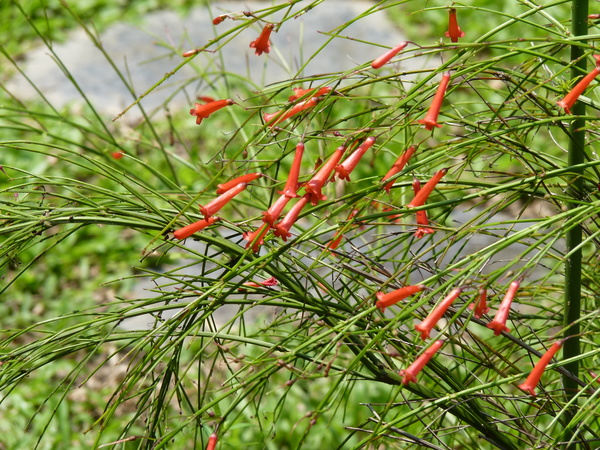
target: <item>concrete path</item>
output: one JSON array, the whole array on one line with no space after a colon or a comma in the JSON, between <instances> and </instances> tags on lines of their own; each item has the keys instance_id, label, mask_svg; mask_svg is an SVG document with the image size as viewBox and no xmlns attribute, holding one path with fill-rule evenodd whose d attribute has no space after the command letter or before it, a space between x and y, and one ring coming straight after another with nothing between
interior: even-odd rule
<instances>
[{"instance_id":1,"label":"concrete path","mask_svg":"<svg viewBox=\"0 0 600 450\"><path fill-rule=\"evenodd\" d=\"M382 53L383 48L357 42L362 39L391 47L406 39L384 12L378 11L363 18L342 31L341 35L354 39L334 38L322 51L317 52L330 37L319 32L329 32L373 7L373 2L328 0L300 17L286 22L277 33L273 33L271 54L255 55L249 44L260 34L261 26L256 25L234 37L218 54L202 53L145 99L141 104L150 111L167 103L172 112L178 108L190 108L190 99L195 98L202 83L192 65L206 71L209 79L215 79L215 73L224 71L249 77L258 89L270 83L313 74L343 71L374 59ZM203 7L194 9L185 17L166 11L149 14L137 25L118 23L105 30L100 37L103 49L129 81L136 95L144 92L184 60L180 52L203 46L217 35L242 23L228 19L217 27L212 26L212 18L222 13L265 8L269 2L223 2L209 10ZM41 47L29 52L23 67L26 74L54 106L61 107L68 103L81 101L81 95L65 74L66 69L97 110L111 117L120 112L135 99L106 58L82 29L72 33L65 43L54 45L54 51L64 66L64 70L58 66L47 48ZM8 83L9 90L17 93L23 100L39 98L39 93L23 78L18 76ZM424 58L407 60L398 70L421 68L424 64ZM315 55L302 72L298 74L298 69L311 55ZM131 111L124 120L136 120L140 113ZM215 95L205 84L201 95ZM283 11L273 15L270 20L276 21L282 17Z\"/></svg>"}]
</instances>

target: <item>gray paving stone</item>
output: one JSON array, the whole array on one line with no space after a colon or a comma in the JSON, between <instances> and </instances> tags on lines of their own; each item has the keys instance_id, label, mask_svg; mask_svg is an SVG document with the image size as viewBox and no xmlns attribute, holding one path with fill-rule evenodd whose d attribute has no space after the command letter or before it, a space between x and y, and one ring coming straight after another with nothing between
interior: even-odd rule
<instances>
[{"instance_id":1,"label":"gray paving stone","mask_svg":"<svg viewBox=\"0 0 600 450\"><path fill-rule=\"evenodd\" d=\"M142 105L149 110L161 107L166 101L171 109L190 107L190 101L197 95L198 75L192 64L214 73L218 70L248 76L259 87L282 80L323 73L343 71L369 61L383 53L381 48L342 38L334 38L322 51L316 52L330 37L318 32L328 32L360 15L373 6L373 2L328 0L300 17L286 22L277 33L273 33L271 54L255 55L249 44L260 34L261 26L257 25L240 33L224 46L219 54L202 53L142 101ZM100 37L103 49L130 81L136 95L141 94L184 60L180 51L201 47L221 33L236 26L242 22L228 19L217 27L213 27L211 18L223 12L261 9L271 3L243 2L220 2L209 11L205 8L195 8L185 17L166 11L148 14L138 26L119 22L105 30ZM108 115L116 115L135 99L105 57L83 30L72 32L66 42L53 46L57 56L84 93L98 110ZM54 60L47 48L40 47L29 52L23 67L27 75L44 94L54 106L60 107L68 103L81 101L80 93ZM349 26L340 34L359 40L365 40L392 46L406 39L383 11L378 11ZM16 76L7 86L25 100L40 96L23 78ZM424 57L403 62L399 70L405 70L424 67ZM316 54L303 71L297 70L312 54ZM282 10L268 18L274 22L284 15ZM130 120L137 118L139 113L133 111L125 118ZM202 95L211 95L210 89ZM185 91L176 94L187 85Z\"/></svg>"}]
</instances>

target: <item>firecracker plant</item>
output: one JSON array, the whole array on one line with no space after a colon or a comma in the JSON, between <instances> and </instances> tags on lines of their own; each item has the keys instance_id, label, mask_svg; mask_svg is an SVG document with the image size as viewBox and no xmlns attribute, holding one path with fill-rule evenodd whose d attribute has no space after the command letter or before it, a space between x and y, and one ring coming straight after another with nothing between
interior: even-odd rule
<instances>
[{"instance_id":1,"label":"firecracker plant","mask_svg":"<svg viewBox=\"0 0 600 450\"><path fill-rule=\"evenodd\" d=\"M189 110L167 110L178 119L168 133L159 116L146 114L142 102L185 65L200 67L248 29L256 34L241 57L275 60L280 33L294 20L319 14L321 0L266 3L254 11L229 11L225 2L204 26L215 28L215 40L171 48L179 62L114 118L103 118L88 101L86 123L55 108L42 95L42 106L29 107L13 92L2 109L2 185L0 200L1 296L8 299L52 251L69 252L69 239L89 227L113 228L143 244L131 257L141 272L113 278L112 287L129 277L153 281L145 297L118 293L110 301L3 331L0 378L5 403L41 369L69 359L78 361L52 387L30 423L35 424L40 410L51 409L36 438L43 449L73 392L86 389L101 368L114 364L124 369L97 415L84 429L95 447L134 448L391 448L591 449L600 446L599 322L600 276L600 177L597 127L600 107L595 90L600 61L598 18L585 1L517 2L510 9L449 2L379 1L339 28L323 31L334 39L349 39L346 27L383 10L405 27L445 23L435 37L401 42L372 42L372 54L349 70L311 75L301 69L276 83L257 87L256 80L209 79L201 93L183 86L190 99ZM135 146L113 128L136 108L143 112ZM171 265L140 269L152 254L169 261ZM44 168L28 165L27 155L53 158ZM421 69L409 70L404 65L415 57L425 62ZM54 133L56 120L78 136ZM127 322L146 317L144 328L128 328ZM20 62L2 50L5 59L18 69ZM88 23L79 24L96 40Z\"/></svg>"}]
</instances>

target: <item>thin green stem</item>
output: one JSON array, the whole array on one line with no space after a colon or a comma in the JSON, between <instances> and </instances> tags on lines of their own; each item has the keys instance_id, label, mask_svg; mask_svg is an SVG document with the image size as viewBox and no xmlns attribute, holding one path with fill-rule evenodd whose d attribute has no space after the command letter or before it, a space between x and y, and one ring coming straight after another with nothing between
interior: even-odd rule
<instances>
[{"instance_id":1,"label":"thin green stem","mask_svg":"<svg viewBox=\"0 0 600 450\"><path fill-rule=\"evenodd\" d=\"M580 355L580 346L579 337L580 329L579 324L581 301L582 252L580 246L582 239L582 228L579 224L570 228L566 235L568 258L566 262L565 277L564 320L566 335L572 337L565 342L563 350L563 359L569 359ZM570 140L568 152L568 166L575 166L584 162L585 132L585 119L578 117L570 124ZM572 32L574 36L582 36L588 34L588 0L572 0ZM571 46L571 61L574 62L571 71L572 80L578 78L586 69L586 60L584 56L584 50L581 46L585 41ZM571 423L577 409L575 397L578 387L571 377L563 376L563 383L567 400L572 403L565 416L567 424ZM580 197L583 186L583 168L573 170L569 182L569 197L575 200ZM578 377L579 367L579 361L574 361L564 366L574 377ZM586 107L584 103L578 101L573 108L573 115L578 116L584 116ZM565 437L568 442L573 433L572 426L567 425L565 432ZM578 207L578 201L569 201L566 207L570 210ZM574 443L566 447L570 450L576 449L578 445Z\"/></svg>"}]
</instances>

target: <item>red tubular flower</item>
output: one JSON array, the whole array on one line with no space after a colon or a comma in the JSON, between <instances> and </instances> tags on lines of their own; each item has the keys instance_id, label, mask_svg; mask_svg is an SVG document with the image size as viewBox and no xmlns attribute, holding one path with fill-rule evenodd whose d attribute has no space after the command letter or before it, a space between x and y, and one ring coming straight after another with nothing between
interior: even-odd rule
<instances>
[{"instance_id":1,"label":"red tubular flower","mask_svg":"<svg viewBox=\"0 0 600 450\"><path fill-rule=\"evenodd\" d=\"M353 209L350 213L347 219L348 220L350 220L354 218L359 213L359 209ZM358 222L358 226L361 230L365 228L365 223L363 222Z\"/></svg>"},{"instance_id":2,"label":"red tubular flower","mask_svg":"<svg viewBox=\"0 0 600 450\"><path fill-rule=\"evenodd\" d=\"M275 221L278 220L283 210L292 197L289 197L285 195L281 195L266 212L263 212L263 221L273 227Z\"/></svg>"},{"instance_id":3,"label":"red tubular flower","mask_svg":"<svg viewBox=\"0 0 600 450\"><path fill-rule=\"evenodd\" d=\"M398 213L400 214L393 214L386 216L391 220L392 220L396 223L401 223L401 219L403 215L404 214ZM381 209L382 212L388 212L392 211L397 210L397 208L390 206L386 206Z\"/></svg>"},{"instance_id":4,"label":"red tubular flower","mask_svg":"<svg viewBox=\"0 0 600 450\"><path fill-rule=\"evenodd\" d=\"M418 120L418 123L423 124L427 130L432 130L436 127L441 128L441 125L437 123L437 120L445 94L448 85L450 80L450 72L445 72L439 85L430 107L424 119Z\"/></svg>"},{"instance_id":5,"label":"red tubular flower","mask_svg":"<svg viewBox=\"0 0 600 450\"><path fill-rule=\"evenodd\" d=\"M401 370L399 374L403 377L402 384L406 386L410 382L416 382L416 376L430 360L437 351L444 345L444 341L441 340L437 340L422 354L405 370Z\"/></svg>"},{"instance_id":6,"label":"red tubular flower","mask_svg":"<svg viewBox=\"0 0 600 450\"><path fill-rule=\"evenodd\" d=\"M419 191L415 196L411 202L406 206L410 208L413 207L419 207L424 205L432 191L444 175L447 173L448 169L444 168L437 172Z\"/></svg>"},{"instance_id":7,"label":"red tubular flower","mask_svg":"<svg viewBox=\"0 0 600 450\"><path fill-rule=\"evenodd\" d=\"M206 448L206 450L215 450L218 440L218 435L215 433L214 433L210 435Z\"/></svg>"},{"instance_id":8,"label":"red tubular flower","mask_svg":"<svg viewBox=\"0 0 600 450\"><path fill-rule=\"evenodd\" d=\"M334 153L326 163L322 165L317 174L313 176L313 178L306 183L305 188L306 193L310 195L310 199L313 206L318 204L319 201L324 201L327 197L322 194L322 187L328 182L332 172L341 159L345 150L346 146L341 146L336 149Z\"/></svg>"},{"instance_id":9,"label":"red tubular flower","mask_svg":"<svg viewBox=\"0 0 600 450\"><path fill-rule=\"evenodd\" d=\"M535 388L539 382L542 375L546 367L556 353L562 346L564 341L560 340L553 344L541 358L535 366L530 374L527 378L526 381L518 386L522 390L528 393L532 396L536 396Z\"/></svg>"},{"instance_id":10,"label":"red tubular flower","mask_svg":"<svg viewBox=\"0 0 600 450\"><path fill-rule=\"evenodd\" d=\"M174 237L177 239L184 239L214 223L220 219L217 217L210 217L207 219L203 219L199 221L195 222L177 230L174 233Z\"/></svg>"},{"instance_id":11,"label":"red tubular flower","mask_svg":"<svg viewBox=\"0 0 600 450\"><path fill-rule=\"evenodd\" d=\"M344 236L342 233L343 226L337 230L332 239L326 246L326 248L331 249L336 249L340 244ZM353 219L359 211L358 209L353 209L349 214L346 220L349 221ZM364 225L359 225L360 228L364 228Z\"/></svg>"},{"instance_id":12,"label":"red tubular flower","mask_svg":"<svg viewBox=\"0 0 600 450\"><path fill-rule=\"evenodd\" d=\"M596 77L600 72L600 55L592 55L596 61L596 67L574 86L570 92L561 100L556 103L561 107L564 108L567 113L571 115L571 109L579 97L585 90L588 86Z\"/></svg>"},{"instance_id":13,"label":"red tubular flower","mask_svg":"<svg viewBox=\"0 0 600 450\"><path fill-rule=\"evenodd\" d=\"M226 204L230 201L247 187L247 183L240 183L204 206L200 206L200 211L203 215L206 220L217 212Z\"/></svg>"},{"instance_id":14,"label":"red tubular flower","mask_svg":"<svg viewBox=\"0 0 600 450\"><path fill-rule=\"evenodd\" d=\"M326 248L332 250L333 250L337 249L341 242L344 237L345 236L338 231L337 230L331 241L330 241L326 244Z\"/></svg>"},{"instance_id":15,"label":"red tubular flower","mask_svg":"<svg viewBox=\"0 0 600 450\"><path fill-rule=\"evenodd\" d=\"M360 160L372 145L375 143L376 139L375 137L368 137L342 164L336 165L334 170L338 173L340 179L344 179L350 181L349 175L355 168Z\"/></svg>"},{"instance_id":16,"label":"red tubular flower","mask_svg":"<svg viewBox=\"0 0 600 450\"><path fill-rule=\"evenodd\" d=\"M382 313L384 312L386 308L397 303L401 301L409 296L426 289L426 285L413 285L411 286L406 286L386 294L382 292L377 292L376 295L377 301L375 305L379 308Z\"/></svg>"},{"instance_id":17,"label":"red tubular flower","mask_svg":"<svg viewBox=\"0 0 600 450\"><path fill-rule=\"evenodd\" d=\"M456 288L451 291L437 307L419 324L415 326L415 329L421 333L421 339L426 340L429 336L430 332L439 320L451 305L458 297L462 291L462 288Z\"/></svg>"},{"instance_id":18,"label":"red tubular flower","mask_svg":"<svg viewBox=\"0 0 600 450\"><path fill-rule=\"evenodd\" d=\"M250 173L252 174L247 174L240 176L225 183L217 185L218 188L216 192L219 195L224 193L241 183L249 183L257 179L262 177L264 175L261 173Z\"/></svg>"},{"instance_id":19,"label":"red tubular flower","mask_svg":"<svg viewBox=\"0 0 600 450\"><path fill-rule=\"evenodd\" d=\"M420 210L416 212L416 221L418 226L415 235L417 239L421 238L426 234L431 234L435 232L435 230L429 227L429 222L426 210ZM420 192L420 182L417 178L413 177L413 191L416 196Z\"/></svg>"},{"instance_id":20,"label":"red tubular flower","mask_svg":"<svg viewBox=\"0 0 600 450\"><path fill-rule=\"evenodd\" d=\"M391 60L395 56L405 48L409 43L405 41L397 45L391 49L386 52L382 55L371 62L371 66L373 69L377 69L381 67Z\"/></svg>"},{"instance_id":21,"label":"red tubular flower","mask_svg":"<svg viewBox=\"0 0 600 450\"><path fill-rule=\"evenodd\" d=\"M293 88L294 94L288 98L288 101L294 101L304 96L309 93L311 93L310 97L317 97L325 95L331 92L332 88L327 86L318 89L314 88L305 89L299 88Z\"/></svg>"},{"instance_id":22,"label":"red tubular flower","mask_svg":"<svg viewBox=\"0 0 600 450\"><path fill-rule=\"evenodd\" d=\"M302 111L315 106L318 103L319 99L318 97L313 97L307 100L296 104L291 109L286 112L281 111L274 113L268 114L264 114L263 117L266 124L271 128L277 124L301 112Z\"/></svg>"},{"instance_id":23,"label":"red tubular flower","mask_svg":"<svg viewBox=\"0 0 600 450\"><path fill-rule=\"evenodd\" d=\"M120 151L116 151L111 154L111 156L115 159L120 159L124 157L125 153L126 152Z\"/></svg>"},{"instance_id":24,"label":"red tubular flower","mask_svg":"<svg viewBox=\"0 0 600 450\"><path fill-rule=\"evenodd\" d=\"M243 239L247 240L248 242L245 247L247 249L251 246L254 253L258 252L260 247L264 244L264 237L270 228L270 226L268 223L264 223L263 225L256 230L252 232L243 232Z\"/></svg>"},{"instance_id":25,"label":"red tubular flower","mask_svg":"<svg viewBox=\"0 0 600 450\"><path fill-rule=\"evenodd\" d=\"M300 196L297 194L298 184L298 180L301 166L301 162L303 154L305 147L304 143L300 142L301 143L297 144L294 158L285 186L283 190L278 192L280 195L284 195L290 198L296 198Z\"/></svg>"},{"instance_id":26,"label":"red tubular flower","mask_svg":"<svg viewBox=\"0 0 600 450\"><path fill-rule=\"evenodd\" d=\"M263 280L263 281L257 283L255 282L249 282L243 283L243 286L258 288L263 287L269 287L276 286L280 283L278 281L275 277L271 277L271 278ZM237 290L239 291L243 291L246 289L241 288Z\"/></svg>"},{"instance_id":27,"label":"red tubular flower","mask_svg":"<svg viewBox=\"0 0 600 450\"><path fill-rule=\"evenodd\" d=\"M261 33L258 38L250 43L249 47L255 49L255 54L260 56L263 52L269 54L271 45L269 40L271 33L276 25L272 24L268 24L264 26L264 27Z\"/></svg>"},{"instance_id":28,"label":"red tubular flower","mask_svg":"<svg viewBox=\"0 0 600 450\"><path fill-rule=\"evenodd\" d=\"M196 117L196 123L199 124L201 123L203 119L207 118L213 113L224 107L234 104L234 101L230 99L224 99L211 102L204 104L195 103L195 107L190 110L190 114Z\"/></svg>"},{"instance_id":29,"label":"red tubular flower","mask_svg":"<svg viewBox=\"0 0 600 450\"><path fill-rule=\"evenodd\" d=\"M197 96L198 100L200 100L206 103L210 103L216 101L213 97L207 96Z\"/></svg>"},{"instance_id":30,"label":"red tubular flower","mask_svg":"<svg viewBox=\"0 0 600 450\"><path fill-rule=\"evenodd\" d=\"M465 36L465 34L460 28L457 23L456 10L455 8L449 8L449 28L445 35L446 37L450 37L452 42L454 43L458 42L458 39Z\"/></svg>"},{"instance_id":31,"label":"red tubular flower","mask_svg":"<svg viewBox=\"0 0 600 450\"><path fill-rule=\"evenodd\" d=\"M483 315L488 313L490 309L487 305L487 289L482 286L479 290L479 294L477 302L471 303L468 307L469 309L474 310L474 317L480 319Z\"/></svg>"},{"instance_id":32,"label":"red tubular flower","mask_svg":"<svg viewBox=\"0 0 600 450\"><path fill-rule=\"evenodd\" d=\"M511 330L506 325L506 323L512 302L517 291L520 285L521 279L513 281L510 285L492 322L489 323L485 326L495 331L493 335L498 336L503 331L508 332Z\"/></svg>"},{"instance_id":33,"label":"red tubular flower","mask_svg":"<svg viewBox=\"0 0 600 450\"><path fill-rule=\"evenodd\" d=\"M388 179L401 172L412 156L417 150L417 146L413 145L408 148L404 153L400 155L389 171L387 173L382 179L382 182ZM391 181L384 186L384 190L389 194L390 190L394 183L395 182Z\"/></svg>"},{"instance_id":34,"label":"red tubular flower","mask_svg":"<svg viewBox=\"0 0 600 450\"><path fill-rule=\"evenodd\" d=\"M309 200L309 196L305 195L297 201L297 202L290 210L286 215L283 220L274 226L274 234L279 237L286 241L287 241L287 238L291 236L290 230L292 225L296 222L301 211L305 207Z\"/></svg>"}]
</instances>

